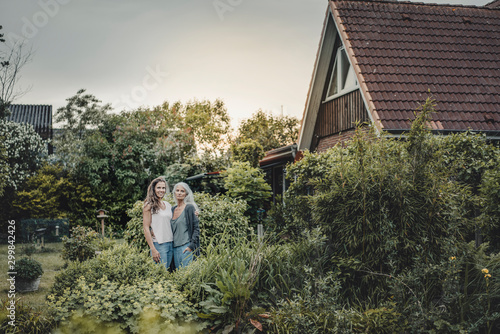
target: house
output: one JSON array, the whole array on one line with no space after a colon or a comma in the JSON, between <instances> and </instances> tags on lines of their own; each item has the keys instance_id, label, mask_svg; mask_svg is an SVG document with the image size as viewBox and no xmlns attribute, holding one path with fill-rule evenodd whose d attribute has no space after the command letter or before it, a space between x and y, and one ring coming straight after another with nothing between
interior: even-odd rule
<instances>
[{"instance_id":1,"label":"house","mask_svg":"<svg viewBox=\"0 0 500 334\"><path fill-rule=\"evenodd\" d=\"M301 155L297 150L297 144L296 143L269 151L265 155L263 159L259 161L259 166L264 171L265 179L271 186L273 203L275 203L277 196L282 195L288 187L289 182L286 178L286 167L288 163L292 163L300 159Z\"/></svg>"},{"instance_id":2,"label":"house","mask_svg":"<svg viewBox=\"0 0 500 334\"><path fill-rule=\"evenodd\" d=\"M438 102L430 126L433 132L445 134L470 130L484 133L492 140L500 140L500 0L494 1L483 7L472 6L428 4L404 1L332 0L328 4L300 130L298 150L323 151L352 137L357 122L368 122L373 124L377 132L385 131L390 135L399 136L410 129L415 110L430 96Z\"/></svg>"},{"instance_id":3,"label":"house","mask_svg":"<svg viewBox=\"0 0 500 334\"><path fill-rule=\"evenodd\" d=\"M10 114L7 118L8 121L19 123L24 123L31 124L36 132L40 135L43 140L49 140L53 138L52 117L52 105L30 105L12 104L9 106ZM49 154L52 154L52 145L48 144Z\"/></svg>"}]
</instances>

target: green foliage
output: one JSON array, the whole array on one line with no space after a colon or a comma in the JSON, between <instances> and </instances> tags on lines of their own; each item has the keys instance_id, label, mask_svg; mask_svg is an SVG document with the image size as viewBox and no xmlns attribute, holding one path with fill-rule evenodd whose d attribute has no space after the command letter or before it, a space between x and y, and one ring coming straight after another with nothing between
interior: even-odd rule
<instances>
[{"instance_id":1,"label":"green foliage","mask_svg":"<svg viewBox=\"0 0 500 334\"><path fill-rule=\"evenodd\" d=\"M250 166L255 168L259 167L259 162L264 156L264 152L263 148L261 144L255 140L245 138L241 143L231 148L232 154L232 158L231 156L232 161L247 162L251 165Z\"/></svg>"},{"instance_id":2,"label":"green foliage","mask_svg":"<svg viewBox=\"0 0 500 334\"><path fill-rule=\"evenodd\" d=\"M50 333L56 328L56 322L51 314L45 310L37 309L22 301L20 299L12 300L5 298L0 301L1 308L0 313L0 332L12 334L23 334L27 333L40 334ZM15 301L15 326L10 325L9 322L13 320L7 316L12 313L7 309L12 307L11 301Z\"/></svg>"},{"instance_id":3,"label":"green foliage","mask_svg":"<svg viewBox=\"0 0 500 334\"><path fill-rule=\"evenodd\" d=\"M235 237L246 237L250 231L248 218L244 215L246 207L246 203L244 201L224 196L217 195L213 196L205 193L195 193L195 200L200 209L199 217L200 223L200 244L202 249L208 246L209 241L218 235L225 233L229 234Z\"/></svg>"},{"instance_id":4,"label":"green foliage","mask_svg":"<svg viewBox=\"0 0 500 334\"><path fill-rule=\"evenodd\" d=\"M78 261L82 262L94 257L96 253L97 249L96 242L98 235L95 231L90 228L82 226L76 226L71 229L71 237L69 238L65 236L62 238L63 244L62 259L69 261Z\"/></svg>"},{"instance_id":5,"label":"green foliage","mask_svg":"<svg viewBox=\"0 0 500 334\"><path fill-rule=\"evenodd\" d=\"M78 181L60 165L51 165L46 163L32 176L27 179L25 189L17 192L13 202L13 206L21 217L32 218L58 218L67 217L82 222L95 221L94 213L97 201L92 194L89 185Z\"/></svg>"},{"instance_id":6,"label":"green foliage","mask_svg":"<svg viewBox=\"0 0 500 334\"><path fill-rule=\"evenodd\" d=\"M60 298L49 296L49 303L54 309L55 320L63 322L63 326L78 328L80 322L84 319L91 319L97 326L106 327L112 326L131 333L143 333L145 325L150 326L151 319L156 328L166 332L175 332L186 324L192 325L199 330L203 328L203 324L196 324L197 317L194 308L185 298L182 293L176 290L171 282L150 277L130 284L110 280L104 275L96 284L88 282L86 278L82 276L77 280L76 284L72 290L65 290ZM70 320L69 324L65 323Z\"/></svg>"},{"instance_id":7,"label":"green foliage","mask_svg":"<svg viewBox=\"0 0 500 334\"><path fill-rule=\"evenodd\" d=\"M0 120L0 138L3 138L3 145L6 151L7 157L8 172L6 182L6 186L16 190L21 188L25 180L35 173L41 167L43 159L47 156L47 146L31 125Z\"/></svg>"},{"instance_id":8,"label":"green foliage","mask_svg":"<svg viewBox=\"0 0 500 334\"><path fill-rule=\"evenodd\" d=\"M265 203L271 196L271 186L265 182L263 172L259 169L251 167L249 163L239 162L235 162L232 167L227 169L223 174L225 176L224 181L224 186L227 190L226 196L232 198L246 201L248 207L245 213L247 217L249 217L252 223L256 223L258 220L258 209L264 207Z\"/></svg>"},{"instance_id":9,"label":"green foliage","mask_svg":"<svg viewBox=\"0 0 500 334\"><path fill-rule=\"evenodd\" d=\"M238 136L235 142L240 143L249 140L255 140L263 147L264 152L277 148L288 145L295 142L298 137L298 131L299 121L296 117L283 116L275 117L271 114L266 113L259 109L251 118L241 122L238 131Z\"/></svg>"},{"instance_id":10,"label":"green foliage","mask_svg":"<svg viewBox=\"0 0 500 334\"><path fill-rule=\"evenodd\" d=\"M104 275L111 281L115 281L128 284L132 284L146 278L154 278L161 280L166 278L166 271L164 266L155 264L148 252L142 252L124 243L102 251L100 255L86 261L82 262L77 261L69 263L66 269L56 276L55 281L50 293L56 297L61 297L66 289L71 290L75 285L78 278L84 276L88 284L97 284L102 279Z\"/></svg>"},{"instance_id":11,"label":"green foliage","mask_svg":"<svg viewBox=\"0 0 500 334\"><path fill-rule=\"evenodd\" d=\"M42 266L40 262L34 259L25 257L15 261L15 266L13 271L17 273L16 276L17 279L30 280L35 279L41 276L44 272Z\"/></svg>"},{"instance_id":12,"label":"green foliage","mask_svg":"<svg viewBox=\"0 0 500 334\"><path fill-rule=\"evenodd\" d=\"M118 332L142 333L157 330L174 331L193 333L203 328L204 324L196 321L195 311L182 292L179 292L169 280L164 266L155 264L147 252L140 252L135 248L125 244L121 244L104 251L96 257L83 262L73 262L57 276L48 298L49 305L55 308L55 319L61 322L61 332L68 333L80 327L92 329L96 331L106 328L113 328Z\"/></svg>"},{"instance_id":13,"label":"green foliage","mask_svg":"<svg viewBox=\"0 0 500 334\"><path fill-rule=\"evenodd\" d=\"M487 245L483 244L477 249L472 241L471 243L465 245L453 256L444 259L438 264L430 264L422 263L401 274L389 281L394 300L398 302L398 307L414 328L412 332L416 333L427 332L448 332L452 333L467 332L491 332L492 328L500 325L500 286L494 283L499 274L500 264L500 254L487 254Z\"/></svg>"},{"instance_id":14,"label":"green foliage","mask_svg":"<svg viewBox=\"0 0 500 334\"><path fill-rule=\"evenodd\" d=\"M184 294L175 289L173 284L167 279L167 272L164 266L155 264L147 252L139 252L134 247L130 247L126 244L121 244L104 251L98 256L83 262L73 262L58 275L48 298L48 304L54 308L56 321L62 321L61 330L66 333L81 326L99 331L105 328L114 328L117 332L140 333L145 332L148 324L154 329L175 332L177 329L192 333L203 328L203 323L198 323L193 307L186 299Z\"/></svg>"},{"instance_id":15,"label":"green foliage","mask_svg":"<svg viewBox=\"0 0 500 334\"><path fill-rule=\"evenodd\" d=\"M127 213L130 219L127 223L126 228L124 232L124 239L129 245L141 250L149 250L149 247L145 239L143 228L143 211L144 201L136 201L132 207L127 210Z\"/></svg>"},{"instance_id":16,"label":"green foliage","mask_svg":"<svg viewBox=\"0 0 500 334\"><path fill-rule=\"evenodd\" d=\"M205 250L204 254L187 267L175 271L172 275L172 281L177 283L178 288L186 292L188 299L194 302L198 301L201 309L199 316L208 321L215 332L220 333L225 329L234 328L236 332L252 326L249 322L253 307L252 299L256 297L253 289L258 279L262 262L264 258L263 251L265 246L261 243L243 238L233 237L225 232L224 234L213 236Z\"/></svg>"}]
</instances>

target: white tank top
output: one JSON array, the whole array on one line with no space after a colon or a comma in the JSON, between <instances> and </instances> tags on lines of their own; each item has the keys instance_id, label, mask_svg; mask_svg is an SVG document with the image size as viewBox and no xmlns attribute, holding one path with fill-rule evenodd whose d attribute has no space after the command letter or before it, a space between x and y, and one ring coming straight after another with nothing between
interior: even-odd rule
<instances>
[{"instance_id":1,"label":"white tank top","mask_svg":"<svg viewBox=\"0 0 500 334\"><path fill-rule=\"evenodd\" d=\"M151 226L154 233L154 237L152 238L153 242L156 242L160 244L167 242L173 242L173 235L170 221L172 217L172 212L170 203L163 201L165 205L165 210L160 209L156 214L152 214L152 219Z\"/></svg>"}]
</instances>

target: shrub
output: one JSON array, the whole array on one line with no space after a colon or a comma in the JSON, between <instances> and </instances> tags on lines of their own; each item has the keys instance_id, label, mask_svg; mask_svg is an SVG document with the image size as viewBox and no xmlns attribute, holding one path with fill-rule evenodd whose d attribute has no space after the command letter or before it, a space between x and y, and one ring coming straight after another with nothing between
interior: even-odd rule
<instances>
[{"instance_id":1,"label":"shrub","mask_svg":"<svg viewBox=\"0 0 500 334\"><path fill-rule=\"evenodd\" d=\"M38 261L30 258L25 257L16 261L15 265L14 270L17 274L16 273L16 278L26 280L30 280L35 279L39 277L43 274L42 264Z\"/></svg>"},{"instance_id":2,"label":"shrub","mask_svg":"<svg viewBox=\"0 0 500 334\"><path fill-rule=\"evenodd\" d=\"M246 208L246 203L242 200L233 199L229 197L216 195L214 196L204 193L195 193L195 200L200 208L199 218L200 222L200 240L202 249L206 247L212 238L223 233L226 233L235 237L246 237L250 231L249 226L249 219L244 215Z\"/></svg>"},{"instance_id":3,"label":"shrub","mask_svg":"<svg viewBox=\"0 0 500 334\"><path fill-rule=\"evenodd\" d=\"M27 333L40 334L51 333L56 326L56 322L54 319L52 314L46 310L35 308L23 302L19 299L15 300L15 326L10 325L9 322L13 320L7 316L11 314L7 308L11 306L9 299L0 301L1 308L0 311L0 333L21 334Z\"/></svg>"},{"instance_id":4,"label":"shrub","mask_svg":"<svg viewBox=\"0 0 500 334\"><path fill-rule=\"evenodd\" d=\"M66 289L61 297L49 296L49 305L54 307L55 319L62 322L63 326L74 327L73 322L80 322L82 318L86 318L99 326L106 327L112 326L133 333L142 333L146 329L151 332L151 319L162 332L180 332L176 330L189 323L198 330L205 328L203 323L197 323L196 311L181 292L177 291L169 281L153 278L142 279L130 284L117 281L111 281L104 275L96 284L88 282L85 277L81 277L77 280L76 285L72 290Z\"/></svg>"},{"instance_id":5,"label":"shrub","mask_svg":"<svg viewBox=\"0 0 500 334\"><path fill-rule=\"evenodd\" d=\"M84 261L95 256L95 253L97 249L95 242L98 238L98 234L90 228L81 226L76 226L71 229L71 237L69 238L65 236L62 237L63 245L62 256L64 260L73 261Z\"/></svg>"},{"instance_id":6,"label":"shrub","mask_svg":"<svg viewBox=\"0 0 500 334\"><path fill-rule=\"evenodd\" d=\"M149 250L149 247L145 239L143 228L143 219L142 215L143 211L143 201L136 201L132 207L127 210L127 214L130 219L127 223L126 228L124 234L124 238L126 242L130 245L142 250Z\"/></svg>"},{"instance_id":7,"label":"shrub","mask_svg":"<svg viewBox=\"0 0 500 334\"><path fill-rule=\"evenodd\" d=\"M249 320L253 315L252 311L255 305L253 301L256 296L255 285L258 279L263 258L264 244L241 237L237 238L225 233L213 237L205 250L204 254L187 267L172 273L172 281L176 283L179 290L185 291L188 299L193 302L198 302L201 309L198 316L209 321L212 330L221 330L227 326L237 326L240 331L249 326L253 328Z\"/></svg>"},{"instance_id":8,"label":"shrub","mask_svg":"<svg viewBox=\"0 0 500 334\"><path fill-rule=\"evenodd\" d=\"M68 267L56 276L54 284L49 293L56 296L62 296L66 289L72 289L75 285L79 277L84 276L88 284L98 284L99 281L105 274L110 281L117 281L126 284L131 284L146 278L155 278L161 280L166 278L166 271L164 266L155 264L148 252L141 252L134 248L130 247L126 244L121 244L104 251L96 257L83 262L71 262Z\"/></svg>"},{"instance_id":9,"label":"shrub","mask_svg":"<svg viewBox=\"0 0 500 334\"><path fill-rule=\"evenodd\" d=\"M249 162L234 162L232 167L223 172L224 177L224 186L227 190L226 195L230 198L242 200L246 201L248 206L245 215L250 218L251 223L257 223L258 219L258 209L262 208L266 205L266 201L271 197L271 186L265 182L263 173L260 169L252 167Z\"/></svg>"}]
</instances>

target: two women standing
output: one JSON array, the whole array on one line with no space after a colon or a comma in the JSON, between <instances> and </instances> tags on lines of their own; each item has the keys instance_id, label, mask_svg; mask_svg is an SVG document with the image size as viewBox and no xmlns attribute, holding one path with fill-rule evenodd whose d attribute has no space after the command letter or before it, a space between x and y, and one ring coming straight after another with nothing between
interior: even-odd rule
<instances>
[{"instance_id":1,"label":"two women standing","mask_svg":"<svg viewBox=\"0 0 500 334\"><path fill-rule=\"evenodd\" d=\"M162 199L168 190L167 182L160 177L153 180L149 186L143 209L143 228L146 240L150 248L151 254L155 262L164 264L167 269L168 269L173 258L176 269L182 266L187 266L193 259L193 253L199 254L199 221L196 214L198 209L194 199L193 193L187 184L182 182L175 185L173 189L173 194L177 205L172 208L170 204Z\"/></svg>"}]
</instances>

